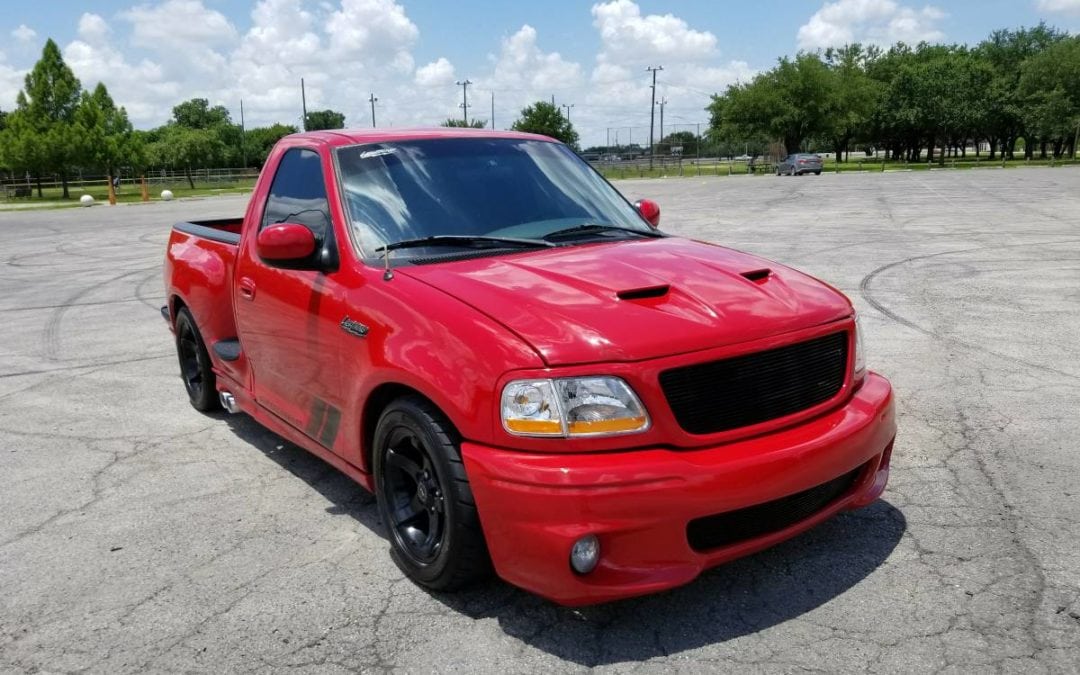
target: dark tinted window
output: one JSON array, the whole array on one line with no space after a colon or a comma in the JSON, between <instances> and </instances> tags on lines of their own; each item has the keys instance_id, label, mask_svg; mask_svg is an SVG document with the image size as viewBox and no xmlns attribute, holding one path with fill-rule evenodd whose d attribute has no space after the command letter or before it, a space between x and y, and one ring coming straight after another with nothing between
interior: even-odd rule
<instances>
[{"instance_id":1,"label":"dark tinted window","mask_svg":"<svg viewBox=\"0 0 1080 675\"><path fill-rule=\"evenodd\" d=\"M648 226L622 196L563 145L543 141L479 137L403 141L347 147L337 150L347 210L355 237L368 255L387 243L439 235L479 235L534 238L559 229L590 223L605 223L648 232Z\"/></svg>"},{"instance_id":2,"label":"dark tinted window","mask_svg":"<svg viewBox=\"0 0 1080 675\"><path fill-rule=\"evenodd\" d=\"M319 155L314 151L303 149L290 149L283 157L277 169L271 188L262 223L262 227L277 223L290 222L309 226L318 238L323 236L330 222L328 203Z\"/></svg>"}]
</instances>

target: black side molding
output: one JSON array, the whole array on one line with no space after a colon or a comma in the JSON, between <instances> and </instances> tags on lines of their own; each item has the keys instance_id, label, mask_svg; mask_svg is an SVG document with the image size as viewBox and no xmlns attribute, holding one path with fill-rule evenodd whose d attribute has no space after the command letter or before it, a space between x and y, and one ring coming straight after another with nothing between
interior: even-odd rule
<instances>
[{"instance_id":1,"label":"black side molding","mask_svg":"<svg viewBox=\"0 0 1080 675\"><path fill-rule=\"evenodd\" d=\"M240 356L242 351L240 343L238 339L234 338L219 341L213 344L213 351L219 358L225 361L236 361Z\"/></svg>"},{"instance_id":2,"label":"black side molding","mask_svg":"<svg viewBox=\"0 0 1080 675\"><path fill-rule=\"evenodd\" d=\"M174 230L195 236L223 243L235 245L239 245L240 241L240 234L190 222L180 222L173 226Z\"/></svg>"}]
</instances>

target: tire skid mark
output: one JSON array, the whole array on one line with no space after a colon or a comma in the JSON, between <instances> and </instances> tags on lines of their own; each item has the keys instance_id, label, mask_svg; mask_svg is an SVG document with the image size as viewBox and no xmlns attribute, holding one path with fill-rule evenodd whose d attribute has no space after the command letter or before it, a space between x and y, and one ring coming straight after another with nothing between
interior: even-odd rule
<instances>
[{"instance_id":1,"label":"tire skid mark","mask_svg":"<svg viewBox=\"0 0 1080 675\"><path fill-rule=\"evenodd\" d=\"M96 368L148 361L170 357L175 354L172 351L154 355L118 360L60 366L49 368L42 368L6 373L0 373L0 379L61 372L91 368Z\"/></svg>"},{"instance_id":2,"label":"tire skid mark","mask_svg":"<svg viewBox=\"0 0 1080 675\"><path fill-rule=\"evenodd\" d=\"M859 284L859 290L862 297L880 313L898 323L927 336L957 345L973 351L986 354L1036 369L1073 379L1080 379L1080 374L1072 373L1029 361L957 338L939 333L915 323L890 309L873 296L871 285L880 274L897 267L910 263L944 256L1003 249L1048 246L1073 243L1080 243L1080 239L1062 240L993 246L982 246L945 251L936 253L909 257L880 266L863 277Z\"/></svg>"},{"instance_id":3,"label":"tire skid mark","mask_svg":"<svg viewBox=\"0 0 1080 675\"><path fill-rule=\"evenodd\" d=\"M160 274L160 270L154 270L139 281L134 290L134 300L135 300L152 309L158 311L165 303L165 292L163 286L159 291L159 295L155 296L156 300L149 298L145 292L145 286L152 280L156 279L161 281Z\"/></svg>"},{"instance_id":4,"label":"tire skid mark","mask_svg":"<svg viewBox=\"0 0 1080 675\"><path fill-rule=\"evenodd\" d=\"M64 300L62 305L57 307L53 312L46 324L43 333L44 346L43 351L43 356L46 360L55 362L60 360L60 326L67 311L80 299L98 289L135 274L158 268L154 266L125 272L81 289Z\"/></svg>"},{"instance_id":5,"label":"tire skid mark","mask_svg":"<svg viewBox=\"0 0 1080 675\"><path fill-rule=\"evenodd\" d=\"M0 308L0 313L7 312L36 311L34 310L56 309L66 307L84 307L114 305L139 302L143 299L136 297L121 299L104 301L77 303L54 304L48 305L38 305L18 307Z\"/></svg>"}]
</instances>

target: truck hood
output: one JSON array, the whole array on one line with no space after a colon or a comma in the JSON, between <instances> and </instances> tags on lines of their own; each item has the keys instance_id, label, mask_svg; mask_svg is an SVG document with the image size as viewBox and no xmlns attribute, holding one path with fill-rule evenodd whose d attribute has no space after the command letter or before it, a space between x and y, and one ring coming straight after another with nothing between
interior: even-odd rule
<instances>
[{"instance_id":1,"label":"truck hood","mask_svg":"<svg viewBox=\"0 0 1080 675\"><path fill-rule=\"evenodd\" d=\"M529 343L550 366L610 361L635 361L748 341L829 322L851 315L852 309L847 297L820 281L770 261L730 249L686 239L673 237L574 246L478 259L403 267L396 270L440 289L492 318Z\"/></svg>"}]
</instances>

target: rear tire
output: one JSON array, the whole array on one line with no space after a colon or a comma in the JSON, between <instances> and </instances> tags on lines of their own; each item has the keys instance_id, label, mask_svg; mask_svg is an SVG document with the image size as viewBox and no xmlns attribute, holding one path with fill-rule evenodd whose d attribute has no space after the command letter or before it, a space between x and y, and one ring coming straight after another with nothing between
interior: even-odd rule
<instances>
[{"instance_id":1,"label":"rear tire","mask_svg":"<svg viewBox=\"0 0 1080 675\"><path fill-rule=\"evenodd\" d=\"M176 314L175 328L176 344L181 374L192 407L202 412L209 412L221 408L216 387L216 377L212 369L212 363L192 315L186 307L181 307Z\"/></svg>"},{"instance_id":2,"label":"rear tire","mask_svg":"<svg viewBox=\"0 0 1080 675\"><path fill-rule=\"evenodd\" d=\"M822 172L820 171L816 171L813 173L817 176L820 176Z\"/></svg>"},{"instance_id":3,"label":"rear tire","mask_svg":"<svg viewBox=\"0 0 1080 675\"><path fill-rule=\"evenodd\" d=\"M391 403L379 418L374 437L374 470L379 514L386 527L391 546L391 557L404 574L416 583L433 590L450 591L471 585L489 577L492 569L476 506L460 455L458 434L442 413L428 401L417 396L405 396Z\"/></svg>"}]
</instances>

